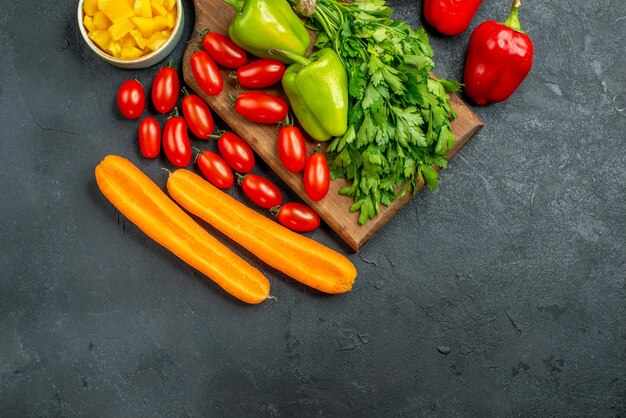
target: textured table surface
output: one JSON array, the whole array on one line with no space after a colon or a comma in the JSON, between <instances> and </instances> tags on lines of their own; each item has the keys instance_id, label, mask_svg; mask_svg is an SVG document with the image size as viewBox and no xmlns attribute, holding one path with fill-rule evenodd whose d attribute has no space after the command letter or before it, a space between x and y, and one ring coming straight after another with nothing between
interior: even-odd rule
<instances>
[{"instance_id":1,"label":"textured table surface","mask_svg":"<svg viewBox=\"0 0 626 418\"><path fill-rule=\"evenodd\" d=\"M276 300L254 307L242 306L124 221L96 189L92 169L109 152L129 157L163 186L166 162L141 160L135 140L136 122L123 121L115 109L114 95L121 81L136 76L149 86L157 69L129 72L107 66L85 48L75 26L75 1L0 1L0 174L0 409L2 416L194 417L201 416L625 416L626 405L626 3L622 0L526 1L521 21L536 43L535 67L519 91L506 103L476 109L487 125L442 175L441 190L421 193L359 253L354 254L326 227L312 234L314 238L349 255L360 273L353 292L337 297L321 296L263 265L246 252L236 249L269 277ZM460 79L469 32L453 39L431 35L439 75ZM415 25L421 24L421 1L391 1L397 16ZM471 27L488 18L505 19L509 1L485 1ZM188 19L184 40L190 36L193 19L190 1L185 1ZM172 56L178 62L184 49L182 42ZM271 176L269 169L260 163L257 172Z\"/></svg>"}]
</instances>

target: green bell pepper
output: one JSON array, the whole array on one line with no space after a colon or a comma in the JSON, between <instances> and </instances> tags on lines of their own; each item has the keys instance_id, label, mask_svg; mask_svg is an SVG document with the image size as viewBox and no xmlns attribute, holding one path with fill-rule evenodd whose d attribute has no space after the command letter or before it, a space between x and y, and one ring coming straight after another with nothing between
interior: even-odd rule
<instances>
[{"instance_id":1,"label":"green bell pepper","mask_svg":"<svg viewBox=\"0 0 626 418\"><path fill-rule=\"evenodd\" d=\"M272 48L276 48L302 56L306 53L311 41L310 36L303 23L290 6L287 0L246 0L244 5L244 0L223 0L239 11L230 24L228 30L228 34L232 41L244 49L259 57L266 58L270 57L268 50ZM288 57L273 57L288 64L292 62Z\"/></svg>"},{"instance_id":2,"label":"green bell pepper","mask_svg":"<svg viewBox=\"0 0 626 418\"><path fill-rule=\"evenodd\" d=\"M274 52L286 56L296 62L286 70L282 80L282 84L291 104L293 112L303 128L310 136L319 141L326 141L332 137L341 136L348 130L348 78L344 65L335 51L329 48L324 48L313 54L308 58L297 56L286 51Z\"/></svg>"}]
</instances>

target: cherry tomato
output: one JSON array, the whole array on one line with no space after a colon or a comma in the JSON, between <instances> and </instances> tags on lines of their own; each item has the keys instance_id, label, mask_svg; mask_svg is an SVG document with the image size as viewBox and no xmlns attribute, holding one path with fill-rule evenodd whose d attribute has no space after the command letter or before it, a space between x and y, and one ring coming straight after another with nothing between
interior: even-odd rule
<instances>
[{"instance_id":1,"label":"cherry tomato","mask_svg":"<svg viewBox=\"0 0 626 418\"><path fill-rule=\"evenodd\" d=\"M268 87L277 83L281 80L285 72L285 65L279 61L271 59L261 59L252 62L238 69L236 73L237 79L240 86L249 89L259 89Z\"/></svg>"},{"instance_id":2,"label":"cherry tomato","mask_svg":"<svg viewBox=\"0 0 626 418\"><path fill-rule=\"evenodd\" d=\"M254 168L255 160L254 154L251 148L243 139L231 132L226 132L218 139L217 144L218 149L221 155L231 168L240 173L248 173Z\"/></svg>"},{"instance_id":3,"label":"cherry tomato","mask_svg":"<svg viewBox=\"0 0 626 418\"><path fill-rule=\"evenodd\" d=\"M214 121L210 110L207 104L198 96L193 94L189 94L182 99L182 109L185 120L189 128L195 136L201 139L208 139L214 133Z\"/></svg>"},{"instance_id":4,"label":"cherry tomato","mask_svg":"<svg viewBox=\"0 0 626 418\"><path fill-rule=\"evenodd\" d=\"M314 201L318 201L324 198L329 191L330 183L330 173L326 157L321 153L315 153L308 158L304 171L304 186L306 194Z\"/></svg>"},{"instance_id":5,"label":"cherry tomato","mask_svg":"<svg viewBox=\"0 0 626 418\"><path fill-rule=\"evenodd\" d=\"M214 32L208 32L204 37L202 43L204 49L216 62L224 67L232 69L238 68L246 64L247 60L246 52L229 38L222 34Z\"/></svg>"},{"instance_id":6,"label":"cherry tomato","mask_svg":"<svg viewBox=\"0 0 626 418\"><path fill-rule=\"evenodd\" d=\"M207 150L198 155L196 162L203 175L215 186L221 189L225 189L231 187L234 182L234 176L232 170L224 160L217 153Z\"/></svg>"},{"instance_id":7,"label":"cherry tomato","mask_svg":"<svg viewBox=\"0 0 626 418\"><path fill-rule=\"evenodd\" d=\"M174 165L178 167L185 167L189 165L192 157L191 146L187 131L187 126L183 117L173 116L167 120L163 133L163 147L168 160ZM177 112L175 108L175 116Z\"/></svg>"},{"instance_id":8,"label":"cherry tomato","mask_svg":"<svg viewBox=\"0 0 626 418\"><path fill-rule=\"evenodd\" d=\"M292 230L299 232L309 232L317 229L320 225L320 217L313 209L306 205L300 203L290 202L280 207L277 217L277 220L284 226Z\"/></svg>"},{"instance_id":9,"label":"cherry tomato","mask_svg":"<svg viewBox=\"0 0 626 418\"><path fill-rule=\"evenodd\" d=\"M204 51L198 51L191 56L190 61L193 74L202 91L208 95L214 96L220 94L223 89L223 78L214 60Z\"/></svg>"},{"instance_id":10,"label":"cherry tomato","mask_svg":"<svg viewBox=\"0 0 626 418\"><path fill-rule=\"evenodd\" d=\"M168 66L160 69L156 76L153 84L151 93L152 101L157 111L162 114L169 112L173 109L177 102L180 85L178 74L174 68Z\"/></svg>"},{"instance_id":11,"label":"cherry tomato","mask_svg":"<svg viewBox=\"0 0 626 418\"><path fill-rule=\"evenodd\" d=\"M279 157L284 167L288 170L295 173L302 171L305 166L307 158L307 152L305 140L299 128L294 126L286 126L280 128L278 135L278 151Z\"/></svg>"},{"instance_id":12,"label":"cherry tomato","mask_svg":"<svg viewBox=\"0 0 626 418\"><path fill-rule=\"evenodd\" d=\"M266 124L274 124L283 121L287 116L289 108L287 103L282 99L276 96L270 94L259 92L249 92L241 94L236 100L235 107L236 112L242 116L254 122Z\"/></svg>"},{"instance_id":13,"label":"cherry tomato","mask_svg":"<svg viewBox=\"0 0 626 418\"><path fill-rule=\"evenodd\" d=\"M122 115L128 119L134 120L140 117L145 107L145 93L142 84L136 80L127 80L119 87L117 94L117 105Z\"/></svg>"},{"instance_id":14,"label":"cherry tomato","mask_svg":"<svg viewBox=\"0 0 626 418\"><path fill-rule=\"evenodd\" d=\"M161 142L161 128L159 123L152 117L146 117L141 122L139 126L139 144L142 155L146 158L155 158L160 154Z\"/></svg>"},{"instance_id":15,"label":"cherry tomato","mask_svg":"<svg viewBox=\"0 0 626 418\"><path fill-rule=\"evenodd\" d=\"M246 195L252 202L261 207L266 209L270 209L279 205L282 203L282 194L275 184L274 184L269 180L263 177L253 174L247 174L244 179L241 185L243 190Z\"/></svg>"}]
</instances>

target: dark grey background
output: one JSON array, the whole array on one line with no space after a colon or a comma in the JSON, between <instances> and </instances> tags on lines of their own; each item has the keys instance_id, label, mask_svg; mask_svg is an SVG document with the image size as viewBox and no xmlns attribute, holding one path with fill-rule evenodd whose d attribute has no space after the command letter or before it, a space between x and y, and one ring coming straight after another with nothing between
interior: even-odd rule
<instances>
[{"instance_id":1,"label":"dark grey background","mask_svg":"<svg viewBox=\"0 0 626 418\"><path fill-rule=\"evenodd\" d=\"M476 109L487 125L443 174L440 191L422 193L359 253L354 255L326 226L311 236L349 255L360 273L352 293L335 297L322 296L269 269L232 243L227 243L266 274L278 300L251 307L238 303L123 220L99 193L92 170L106 154L115 153L133 160L160 185L165 185L164 160L148 161L139 157L135 134L137 122L122 120L115 107L115 92L124 79L137 77L149 87L157 68L130 72L109 67L88 51L79 37L75 21L76 1L0 1L0 176L0 416L188 417L193 416L624 416L626 412L626 145L626 3L622 0L527 1L522 10L522 24L536 42L535 66L520 90L506 103ZM431 35L439 75L460 79L470 31L453 39ZM487 19L505 20L510 1L485 0L470 29ZM414 25L421 24L421 1L390 1L399 16ZM193 19L190 0L185 2L188 20L184 40L190 36ZM183 43L171 57L180 63ZM274 177L262 163L257 172Z\"/></svg>"}]
</instances>

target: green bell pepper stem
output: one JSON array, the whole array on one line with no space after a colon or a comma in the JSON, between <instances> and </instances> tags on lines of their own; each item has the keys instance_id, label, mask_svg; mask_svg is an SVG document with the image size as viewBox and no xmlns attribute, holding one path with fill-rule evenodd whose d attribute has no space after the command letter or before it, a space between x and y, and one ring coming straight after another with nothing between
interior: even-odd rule
<instances>
[{"instance_id":1,"label":"green bell pepper stem","mask_svg":"<svg viewBox=\"0 0 626 418\"><path fill-rule=\"evenodd\" d=\"M228 4L234 8L239 12L240 12L245 4L245 0L223 0L224 2Z\"/></svg>"},{"instance_id":2,"label":"green bell pepper stem","mask_svg":"<svg viewBox=\"0 0 626 418\"><path fill-rule=\"evenodd\" d=\"M271 55L277 54L285 57L300 65L305 66L309 65L312 61L309 59L297 54L291 52L273 48L267 52Z\"/></svg>"}]
</instances>

